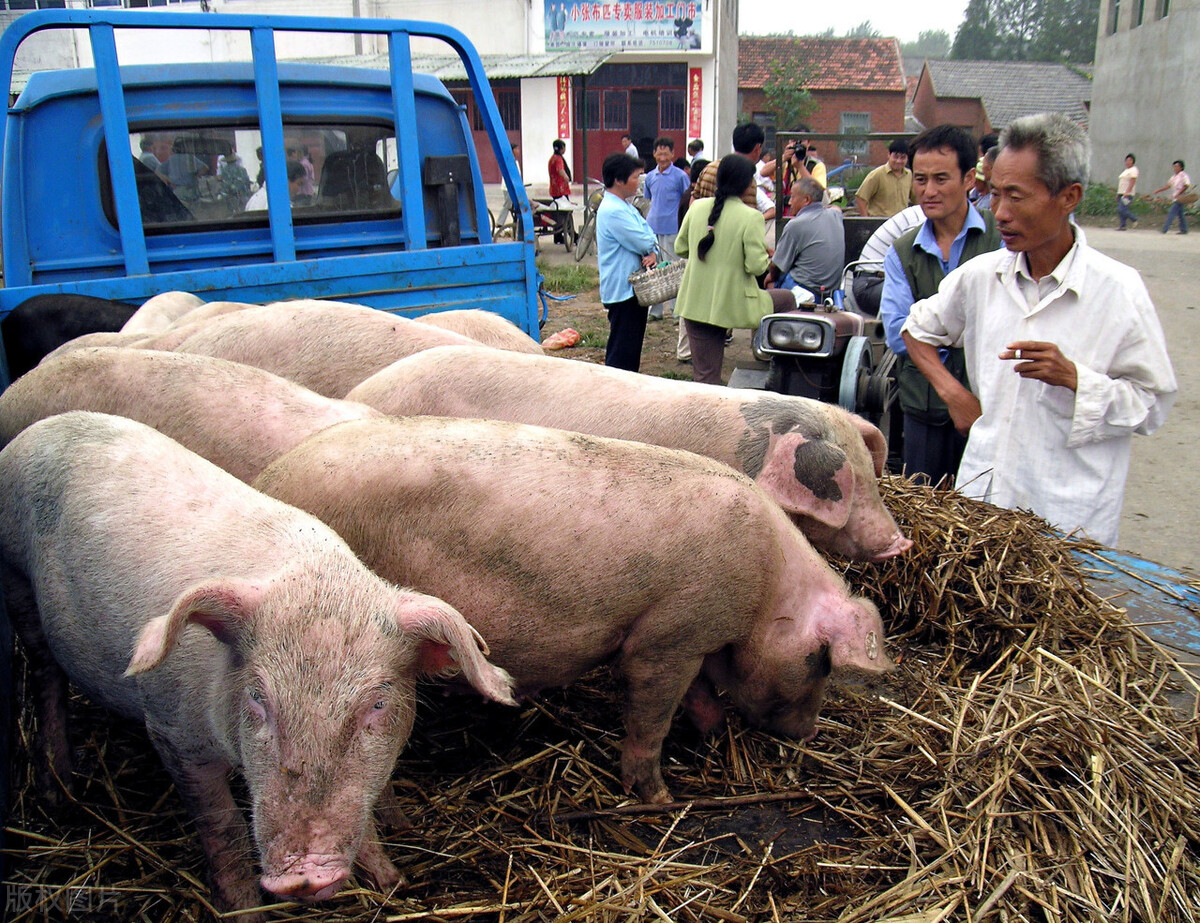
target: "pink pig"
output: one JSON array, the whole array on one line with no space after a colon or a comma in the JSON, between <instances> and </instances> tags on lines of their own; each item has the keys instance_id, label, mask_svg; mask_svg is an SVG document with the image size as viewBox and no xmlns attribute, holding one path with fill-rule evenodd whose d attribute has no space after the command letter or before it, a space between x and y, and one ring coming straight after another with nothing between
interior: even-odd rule
<instances>
[{"instance_id":1,"label":"pink pig","mask_svg":"<svg viewBox=\"0 0 1200 923\"><path fill-rule=\"evenodd\" d=\"M557 357L485 352L476 347L445 347L413 355L373 375L345 396L393 415L422 414L495 419L539 425L687 450L719 460L751 477L796 520L807 537L821 549L862 560L884 560L912 547L882 502L877 485L887 450L878 428L836 406L802 398L674 381Z\"/></svg>"},{"instance_id":2,"label":"pink pig","mask_svg":"<svg viewBox=\"0 0 1200 923\"><path fill-rule=\"evenodd\" d=\"M144 424L104 414L71 412L37 422L0 452L0 542L5 600L36 671L41 782L70 781L71 765L65 726L66 680L122 716L142 720L199 831L209 864L216 907L231 910L258 906L262 900L249 855L250 832L230 792L228 773L239 767L248 786L263 889L286 898L320 900L340 889L356 863L384 890L400 878L376 836L372 811L413 726L415 677L456 666L483 696L511 703L511 679L484 659L486 645L456 610L440 600L389 584L363 567L343 541L316 519L257 492Z\"/></svg>"},{"instance_id":3,"label":"pink pig","mask_svg":"<svg viewBox=\"0 0 1200 923\"><path fill-rule=\"evenodd\" d=\"M33 422L68 410L88 410L134 418L156 429L244 481L250 482L267 464L311 434L336 422L380 416L379 412L361 404L327 398L269 372L228 360L143 349L93 347L79 349L44 361L0 394L0 448Z\"/></svg>"},{"instance_id":4,"label":"pink pig","mask_svg":"<svg viewBox=\"0 0 1200 923\"><path fill-rule=\"evenodd\" d=\"M795 738L811 738L830 670L884 671L892 666L883 649L883 627L874 604L854 597L781 510L748 478L719 463L688 452L537 427L491 421L411 417L341 423L311 437L267 468L254 486L316 515L344 536L366 564L386 578L448 600L488 639L495 663L508 671L521 693L568 684L596 665L611 661L626 681L626 733L622 758L622 780L649 802L670 800L659 766L662 745L677 706L684 700L701 727L711 727L719 712L708 683L724 688L749 721Z\"/></svg>"}]
</instances>

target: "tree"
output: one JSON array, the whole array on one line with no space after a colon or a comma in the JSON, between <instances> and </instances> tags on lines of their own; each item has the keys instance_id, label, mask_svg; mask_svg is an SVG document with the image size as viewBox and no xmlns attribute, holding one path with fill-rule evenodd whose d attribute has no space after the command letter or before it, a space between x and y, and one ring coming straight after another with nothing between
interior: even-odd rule
<instances>
[{"instance_id":1,"label":"tree","mask_svg":"<svg viewBox=\"0 0 1200 923\"><path fill-rule=\"evenodd\" d=\"M951 52L951 58L959 60L1016 60L1088 63L1093 61L1098 20L1098 5L1092 0L970 0L959 28Z\"/></svg>"},{"instance_id":2,"label":"tree","mask_svg":"<svg viewBox=\"0 0 1200 923\"><path fill-rule=\"evenodd\" d=\"M874 27L870 20L865 20L845 33L845 38L880 38L881 34Z\"/></svg>"},{"instance_id":3,"label":"tree","mask_svg":"<svg viewBox=\"0 0 1200 923\"><path fill-rule=\"evenodd\" d=\"M816 104L805 84L813 77L813 66L799 63L787 63L775 62L770 69L771 76L765 80L762 89L766 107L774 116L776 126L782 130L792 130L804 122L815 110Z\"/></svg>"},{"instance_id":4,"label":"tree","mask_svg":"<svg viewBox=\"0 0 1200 923\"><path fill-rule=\"evenodd\" d=\"M949 56L951 48L951 38L949 33L943 30L930 30L920 32L916 41L901 44L901 53L904 57L944 59Z\"/></svg>"}]
</instances>

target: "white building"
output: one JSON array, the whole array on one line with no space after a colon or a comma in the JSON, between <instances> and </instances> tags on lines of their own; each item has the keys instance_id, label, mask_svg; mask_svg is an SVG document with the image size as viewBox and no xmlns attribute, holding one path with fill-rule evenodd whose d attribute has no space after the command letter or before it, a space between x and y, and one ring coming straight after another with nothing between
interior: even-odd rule
<instances>
[{"instance_id":1,"label":"white building","mask_svg":"<svg viewBox=\"0 0 1200 923\"><path fill-rule=\"evenodd\" d=\"M567 142L567 158L578 180L584 171L583 116L587 106L587 174L598 177L603 157L619 148L619 135L629 130L640 153L648 159L653 138L672 137L679 157L689 139L703 138L709 158L727 149L736 118L737 68L737 0L672 0L668 2L588 2L577 0L266 0L124 0L125 5L191 11L411 19L441 22L463 31L483 58L511 141L520 144L524 179L536 186L548 182L547 163L556 137ZM151 46L133 32L117 31L121 64L249 59L249 46L243 35L219 32L183 32L167 43L158 35ZM328 39L293 33L276 40L279 59L336 59L369 65L387 52L366 36L347 36L337 48ZM23 46L17 68L24 71L91 65L87 37L57 32L33 37ZM414 69L439 74L473 116L470 92L450 58L452 50L434 40L413 40ZM57 7L114 6L94 0L0 0L0 21L6 24L34 3ZM478 145L486 181L498 178L490 144ZM21 3L23 10L3 10Z\"/></svg>"},{"instance_id":2,"label":"white building","mask_svg":"<svg viewBox=\"0 0 1200 923\"><path fill-rule=\"evenodd\" d=\"M1140 172L1139 194L1161 186L1171 174L1171 161L1181 159L1200 168L1200 0L1101 0L1090 122L1093 151L1091 168L1092 180L1114 185L1126 154L1134 152Z\"/></svg>"}]
</instances>

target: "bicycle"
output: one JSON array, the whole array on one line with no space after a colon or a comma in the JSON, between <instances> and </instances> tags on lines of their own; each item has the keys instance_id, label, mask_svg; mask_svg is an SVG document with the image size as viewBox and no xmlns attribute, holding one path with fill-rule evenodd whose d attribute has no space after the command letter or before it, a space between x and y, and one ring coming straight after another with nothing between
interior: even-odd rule
<instances>
[{"instance_id":1,"label":"bicycle","mask_svg":"<svg viewBox=\"0 0 1200 923\"><path fill-rule=\"evenodd\" d=\"M581 261L591 249L595 241L595 216L604 195L604 186L594 179L588 179L588 186L595 184L596 190L588 196L585 203L583 221L577 235L574 252L576 262Z\"/></svg>"}]
</instances>

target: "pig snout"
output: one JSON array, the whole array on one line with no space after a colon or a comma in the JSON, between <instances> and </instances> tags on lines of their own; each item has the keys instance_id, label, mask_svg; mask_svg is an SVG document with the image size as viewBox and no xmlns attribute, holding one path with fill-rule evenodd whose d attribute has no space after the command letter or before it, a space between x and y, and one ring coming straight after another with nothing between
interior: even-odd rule
<instances>
[{"instance_id":1,"label":"pig snout","mask_svg":"<svg viewBox=\"0 0 1200 923\"><path fill-rule=\"evenodd\" d=\"M913 547L913 542L898 531L893 536L889 545L885 548L872 554L870 560L876 562L880 562L903 554Z\"/></svg>"},{"instance_id":2,"label":"pig snout","mask_svg":"<svg viewBox=\"0 0 1200 923\"><path fill-rule=\"evenodd\" d=\"M285 872L263 875L259 881L263 889L280 897L304 901L321 901L333 896L349 877L349 870L341 857L308 856L299 860Z\"/></svg>"}]
</instances>

